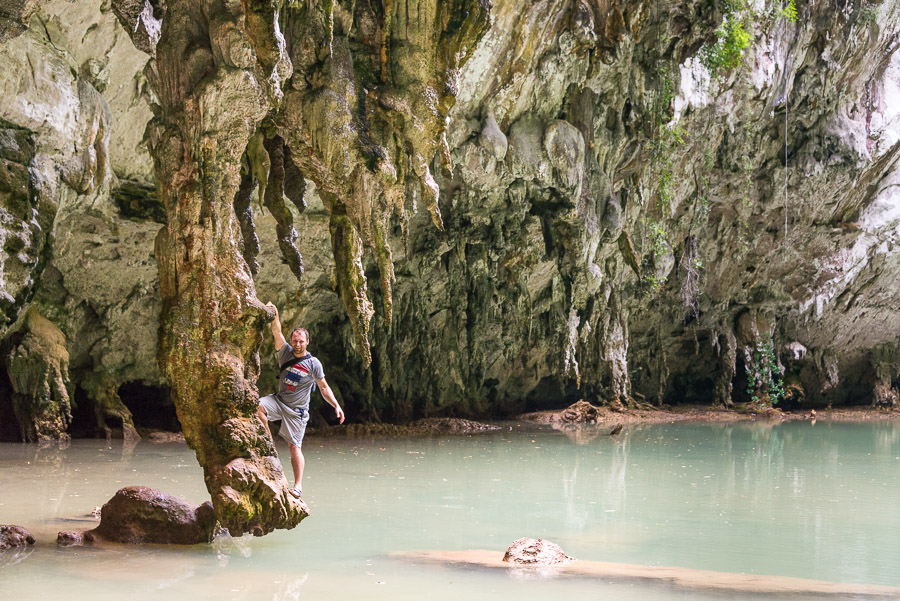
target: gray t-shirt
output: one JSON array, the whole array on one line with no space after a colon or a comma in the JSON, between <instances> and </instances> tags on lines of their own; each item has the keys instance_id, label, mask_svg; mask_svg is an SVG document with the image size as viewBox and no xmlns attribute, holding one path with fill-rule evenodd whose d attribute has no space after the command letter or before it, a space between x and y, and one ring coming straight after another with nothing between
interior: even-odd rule
<instances>
[{"instance_id":1,"label":"gray t-shirt","mask_svg":"<svg viewBox=\"0 0 900 601\"><path fill-rule=\"evenodd\" d=\"M276 354L279 366L284 365L289 359L294 359L294 363L284 368L279 375L279 391L278 396L282 402L292 408L299 408L308 409L312 390L314 389L316 380L324 377L322 366L318 359L308 353L302 357L298 358L293 355L291 344L285 344Z\"/></svg>"}]
</instances>

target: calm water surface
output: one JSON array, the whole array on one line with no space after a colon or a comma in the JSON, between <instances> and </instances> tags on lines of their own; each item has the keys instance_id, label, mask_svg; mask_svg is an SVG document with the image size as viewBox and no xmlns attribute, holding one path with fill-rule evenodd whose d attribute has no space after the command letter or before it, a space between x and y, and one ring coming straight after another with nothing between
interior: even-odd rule
<instances>
[{"instance_id":1,"label":"calm water surface","mask_svg":"<svg viewBox=\"0 0 900 601\"><path fill-rule=\"evenodd\" d=\"M58 549L54 541L58 530L90 528L97 522L85 516L122 486L140 484L159 488L198 503L208 499L198 465L185 445L140 443L129 450L120 442L76 441L66 450L18 444L0 444L0 523L25 525L39 540L31 553L0 552L0 584L5 599L141 600L448 599L717 599L724 595L656 583L531 576L487 569L419 565L387 557L394 550L502 549L521 536L547 538L581 559L900 586L900 423L840 424L780 423L635 425L618 437L596 436L589 429L569 434L524 424L505 424L503 431L487 435L400 439L307 439L304 490L313 515L295 529L259 538L228 539L197 547L123 546ZM729 599L759 599L728 594Z\"/></svg>"}]
</instances>

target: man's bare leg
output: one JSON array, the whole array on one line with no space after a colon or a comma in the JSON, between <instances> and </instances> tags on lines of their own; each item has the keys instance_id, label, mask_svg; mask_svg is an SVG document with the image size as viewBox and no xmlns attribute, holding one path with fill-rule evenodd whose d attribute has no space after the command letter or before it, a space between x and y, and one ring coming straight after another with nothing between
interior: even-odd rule
<instances>
[{"instance_id":1,"label":"man's bare leg","mask_svg":"<svg viewBox=\"0 0 900 601\"><path fill-rule=\"evenodd\" d=\"M297 490L301 490L301 482L305 463L305 459L300 448L292 443L289 443L289 447L291 456L291 463L294 475L294 486Z\"/></svg>"},{"instance_id":2,"label":"man's bare leg","mask_svg":"<svg viewBox=\"0 0 900 601\"><path fill-rule=\"evenodd\" d=\"M267 433L270 439L272 438L271 432L268 424L267 413L264 407L259 403L257 413L258 417L264 426Z\"/></svg>"}]
</instances>

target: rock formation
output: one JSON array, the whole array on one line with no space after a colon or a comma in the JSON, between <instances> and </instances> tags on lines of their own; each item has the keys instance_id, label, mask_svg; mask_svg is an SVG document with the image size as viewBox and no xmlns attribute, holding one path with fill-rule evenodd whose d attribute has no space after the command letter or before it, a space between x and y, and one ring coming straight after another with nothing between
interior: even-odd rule
<instances>
[{"instance_id":1,"label":"rock formation","mask_svg":"<svg viewBox=\"0 0 900 601\"><path fill-rule=\"evenodd\" d=\"M0 92L7 100L0 111L0 300L4 348L22 348L32 310L58 329L69 358L64 375L61 349L30 390L57 390L59 424L49 437L65 438L65 388L74 432L131 437L141 426L131 418L129 391L140 385L174 401L187 438L204 466L217 515L236 530L296 522L300 515L283 493L281 471L250 410L273 368L262 299L278 303L285 324L303 325L351 419L407 422L422 417L485 417L585 401L823 406L844 403L895 406L900 398L900 347L897 320L900 122L894 96L900 83L899 16L895 5L857 0L792 4L679 0L629 3L582 0L338 3L263 2L249 7L198 0L136 0L13 2L0 16ZM38 413L12 410L13 374L0 383L0 435L27 438Z\"/></svg>"},{"instance_id":2,"label":"rock formation","mask_svg":"<svg viewBox=\"0 0 900 601\"><path fill-rule=\"evenodd\" d=\"M563 552L560 546L552 542L541 539L525 538L518 539L510 544L503 557L503 561L521 566L536 567L545 567L557 565L563 565L576 560L569 556Z\"/></svg>"},{"instance_id":3,"label":"rock formation","mask_svg":"<svg viewBox=\"0 0 900 601\"><path fill-rule=\"evenodd\" d=\"M161 544L194 544L207 543L212 540L217 523L211 503L207 502L197 506L158 490L142 486L130 486L119 490L102 508L100 515L101 522L96 528L86 531L64 531L59 533L57 540L60 546L75 546L103 541L134 544L156 543Z\"/></svg>"},{"instance_id":4,"label":"rock formation","mask_svg":"<svg viewBox=\"0 0 900 601\"><path fill-rule=\"evenodd\" d=\"M35 307L31 307L25 317L23 330L8 339L9 348L6 358L6 364L12 387L12 406L17 421L22 429L22 439L31 442L43 442L68 439L67 429L71 421L71 398L69 393L70 385L68 375L68 354L63 333L51 322L40 315Z\"/></svg>"},{"instance_id":5,"label":"rock formation","mask_svg":"<svg viewBox=\"0 0 900 601\"><path fill-rule=\"evenodd\" d=\"M15 525L0 525L0 550L26 546L30 545L34 545L35 541L34 537L23 527Z\"/></svg>"}]
</instances>

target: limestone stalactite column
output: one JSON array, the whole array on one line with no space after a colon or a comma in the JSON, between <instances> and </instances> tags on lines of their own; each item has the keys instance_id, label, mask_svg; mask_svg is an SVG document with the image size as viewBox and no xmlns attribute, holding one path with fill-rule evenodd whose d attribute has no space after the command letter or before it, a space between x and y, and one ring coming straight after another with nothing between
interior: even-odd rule
<instances>
[{"instance_id":1,"label":"limestone stalactite column","mask_svg":"<svg viewBox=\"0 0 900 601\"><path fill-rule=\"evenodd\" d=\"M373 252L379 269L384 322L390 329L394 275L391 248L386 234L392 215L405 222L407 200L417 195L431 214L435 227L444 228L439 206L439 189L430 166L436 156L448 171L450 159L446 136L448 114L458 94L459 72L490 25L490 0L429 0L417 2L391 1L380 3L295 3L286 13L286 33L294 70L275 124L296 167L313 182L331 215L330 227L338 288L353 330L355 345L365 369L371 364L370 323L375 311L369 295L362 257L367 250Z\"/></svg>"},{"instance_id":2,"label":"limestone stalactite column","mask_svg":"<svg viewBox=\"0 0 900 601\"><path fill-rule=\"evenodd\" d=\"M72 406L68 370L69 355L66 348L66 338L62 331L32 307L27 312L21 330L12 336L13 345L6 356L5 361L13 391L12 406L24 440L31 442L69 442L67 429L71 421Z\"/></svg>"},{"instance_id":3,"label":"limestone stalactite column","mask_svg":"<svg viewBox=\"0 0 900 601\"><path fill-rule=\"evenodd\" d=\"M258 394L256 384L259 368L258 349L268 314L257 298L251 272L241 253L241 231L232 204L239 189L241 156L260 122L281 100L281 85L291 69L277 25L278 3L270 0L250 3L225 0L169 0L165 5L154 3L161 27L147 75L160 103L148 128L149 145L168 222L155 242L163 304L163 329L158 358L169 383L186 439L201 463L218 520L235 535L248 531L260 535L276 528L293 528L307 515L305 504L287 494L288 485L273 447L255 416ZM126 16L136 12L121 10L120 19L135 36L146 29L131 27Z\"/></svg>"}]
</instances>

